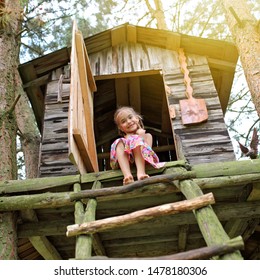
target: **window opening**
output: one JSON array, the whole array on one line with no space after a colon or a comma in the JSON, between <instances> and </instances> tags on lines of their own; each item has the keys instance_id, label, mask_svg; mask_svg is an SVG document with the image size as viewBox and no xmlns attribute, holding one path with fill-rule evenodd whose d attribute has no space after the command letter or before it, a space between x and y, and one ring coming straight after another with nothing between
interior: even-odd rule
<instances>
[{"instance_id":1,"label":"window opening","mask_svg":"<svg viewBox=\"0 0 260 280\"><path fill-rule=\"evenodd\" d=\"M171 123L168 119L168 127L166 132L161 129L166 126L163 122L167 123L165 117L162 113L163 101L166 97L164 84L162 76L159 74L147 75L138 76L139 79L134 79L134 83L139 83L139 85L134 84L130 85L133 80L129 81L129 77L118 78L98 79L96 81L97 90L94 94L94 122L95 136L99 167L100 171L110 170L110 148L113 141L119 137L117 129L113 119L114 113L118 106L125 106L123 105L134 107L135 111L139 111L134 106L140 106L140 111L138 112L142 115L146 131L152 134L153 138L153 148L161 161L167 161L165 162L176 160L176 156L174 148L174 143ZM138 92L131 95L127 95L132 85L136 91L140 90L138 98ZM135 105L131 106L131 101ZM139 98L139 101L133 100ZM120 102L125 102L124 104L120 104Z\"/></svg>"}]
</instances>

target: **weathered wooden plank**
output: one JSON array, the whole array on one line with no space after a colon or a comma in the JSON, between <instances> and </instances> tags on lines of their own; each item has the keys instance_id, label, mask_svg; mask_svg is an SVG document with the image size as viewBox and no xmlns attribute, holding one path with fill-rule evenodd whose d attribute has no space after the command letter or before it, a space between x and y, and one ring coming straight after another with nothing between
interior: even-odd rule
<instances>
[{"instance_id":1,"label":"weathered wooden plank","mask_svg":"<svg viewBox=\"0 0 260 280\"><path fill-rule=\"evenodd\" d=\"M168 86L170 86L172 93L167 95L168 101L170 105L174 105L176 110L176 119L172 121L174 132L178 136L181 141L181 146L178 148L182 150L182 155L192 164L207 162L215 161L219 160L222 161L235 159L233 151L233 146L227 132L223 117L223 115L211 75L208 65L193 66L189 67L192 82L192 86L194 89L194 97L197 93L197 97L202 97L206 100L209 117L207 122L191 127L183 126L181 120L180 109L178 103L180 99L185 99L180 96L185 92L185 85L181 83L180 78L176 81L176 76L179 77L178 75L175 71L172 75L168 73L165 76L165 80ZM217 160L213 155L217 155ZM178 158L180 155L177 150Z\"/></svg>"},{"instance_id":2,"label":"weathered wooden plank","mask_svg":"<svg viewBox=\"0 0 260 280\"><path fill-rule=\"evenodd\" d=\"M51 165L55 166L55 165L61 168L62 166L66 165L70 165L71 163L67 156L67 151L64 155L64 153L54 154L55 153L42 154L41 162L42 166L46 166Z\"/></svg>"},{"instance_id":3,"label":"weathered wooden plank","mask_svg":"<svg viewBox=\"0 0 260 280\"><path fill-rule=\"evenodd\" d=\"M74 165L70 164L72 165L60 167L58 168L54 166L50 166L47 168L43 167L41 168L39 173L39 177L49 177L62 176L78 174L78 170L76 169Z\"/></svg>"},{"instance_id":4,"label":"weathered wooden plank","mask_svg":"<svg viewBox=\"0 0 260 280\"><path fill-rule=\"evenodd\" d=\"M49 144L46 140L44 144L42 144L41 150L43 154L48 152L63 151L68 151L68 142L60 140L59 142L53 142L55 143L50 142Z\"/></svg>"},{"instance_id":5,"label":"weathered wooden plank","mask_svg":"<svg viewBox=\"0 0 260 280\"><path fill-rule=\"evenodd\" d=\"M94 136L93 129L93 121L92 123L93 114L92 93L95 88L95 83L90 68L85 46L83 42L82 34L78 31L75 21L73 27L73 32L71 56L71 94L69 106L68 123L69 131L68 135L69 149L69 158L77 167L80 173L85 173L87 171L74 138L73 133L73 129L80 129L87 142L91 144L93 149L89 155L94 164L95 159L91 157L96 151L95 146L92 142Z\"/></svg>"},{"instance_id":6,"label":"weathered wooden plank","mask_svg":"<svg viewBox=\"0 0 260 280\"><path fill-rule=\"evenodd\" d=\"M45 114L44 120L47 121L58 119L67 119L68 115L68 111L64 112L61 107L59 111L58 110L54 111L53 110L47 111L46 112L46 116Z\"/></svg>"},{"instance_id":7,"label":"weathered wooden plank","mask_svg":"<svg viewBox=\"0 0 260 280\"><path fill-rule=\"evenodd\" d=\"M48 114L53 111L56 112L54 111L59 111L68 112L69 102L69 100L66 100L61 103L57 103L57 101L50 104L46 104L45 109L46 109L46 113ZM57 94L55 94L56 99L57 98Z\"/></svg>"},{"instance_id":8,"label":"weathered wooden plank","mask_svg":"<svg viewBox=\"0 0 260 280\"><path fill-rule=\"evenodd\" d=\"M97 167L93 166L93 163L90 156L91 155L90 150L92 147L86 143L85 139L83 136L82 131L81 131L78 129L74 129L73 132L73 136L74 138L80 153L84 163L88 171L91 172L97 171Z\"/></svg>"}]
</instances>

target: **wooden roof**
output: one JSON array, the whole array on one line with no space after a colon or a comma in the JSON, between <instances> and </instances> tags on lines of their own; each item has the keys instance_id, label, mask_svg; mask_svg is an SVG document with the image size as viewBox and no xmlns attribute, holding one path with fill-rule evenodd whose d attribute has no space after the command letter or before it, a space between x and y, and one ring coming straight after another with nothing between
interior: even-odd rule
<instances>
[{"instance_id":1,"label":"wooden roof","mask_svg":"<svg viewBox=\"0 0 260 280\"><path fill-rule=\"evenodd\" d=\"M100 33L92 36L85 39L87 50L90 57L94 57L96 53L104 52L108 49L126 43L131 43L135 44L148 45L169 50L176 50L179 48L184 48L185 52L197 55L201 55L207 58L212 76L219 96L223 112L225 112L227 105L233 80L238 54L235 46L228 42L207 39L189 36L168 31L141 27L125 24ZM19 66L19 71L23 82L24 88L27 93L32 104L39 127L41 128L43 119L44 109L44 96L47 84L50 79L52 71L66 65L70 62L70 47L67 47L25 63ZM103 75L112 74L110 73L102 73L102 69L95 68L95 65L92 65L92 69L95 79ZM134 69L130 69L130 72L134 72ZM165 64L168 62L165 59Z\"/></svg>"}]
</instances>

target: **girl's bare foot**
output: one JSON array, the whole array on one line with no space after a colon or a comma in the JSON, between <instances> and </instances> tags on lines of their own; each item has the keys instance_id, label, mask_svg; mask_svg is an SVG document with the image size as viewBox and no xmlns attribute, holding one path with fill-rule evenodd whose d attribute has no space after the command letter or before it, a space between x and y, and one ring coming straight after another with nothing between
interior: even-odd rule
<instances>
[{"instance_id":1,"label":"girl's bare foot","mask_svg":"<svg viewBox=\"0 0 260 280\"><path fill-rule=\"evenodd\" d=\"M150 177L148 174L143 174L138 176L138 180L143 180Z\"/></svg>"},{"instance_id":2,"label":"girl's bare foot","mask_svg":"<svg viewBox=\"0 0 260 280\"><path fill-rule=\"evenodd\" d=\"M127 185L134 182L133 176L130 175L130 176L125 177L123 180L123 185Z\"/></svg>"}]
</instances>

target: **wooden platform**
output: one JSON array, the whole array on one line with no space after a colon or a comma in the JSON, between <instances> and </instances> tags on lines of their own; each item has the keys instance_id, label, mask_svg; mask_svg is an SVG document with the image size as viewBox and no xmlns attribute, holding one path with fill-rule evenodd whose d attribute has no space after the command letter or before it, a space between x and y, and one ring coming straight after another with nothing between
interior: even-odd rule
<instances>
[{"instance_id":1,"label":"wooden platform","mask_svg":"<svg viewBox=\"0 0 260 280\"><path fill-rule=\"evenodd\" d=\"M260 259L259 246L260 190L260 160L202 164L191 166L191 171L184 162L180 161L167 163L167 167L156 172L152 169L149 171L151 178L156 175L169 174L173 175L182 172L187 180L175 180L167 182L150 184L144 187L139 187L129 193L100 196L92 192L91 198L97 196L96 220L108 218L131 213L135 211L169 203L181 201L185 199L181 186L182 182L192 181L200 187L204 194L213 193L216 202L212 207L227 234L231 238L242 236L245 243L245 249L240 251L245 259ZM82 190L89 190L98 183L103 190L115 186L119 189L122 182L122 175L120 171L106 171L104 172L60 177L31 179L32 180L0 182L0 188L1 198L0 211L21 210L35 209L38 221L28 222L20 216L18 227L18 234L20 247L19 254L22 259L36 259L40 256L36 254L32 255L25 240L29 238L45 237L55 249L56 253L61 259L75 258L76 237L66 237L67 226L75 224L74 213L73 187L76 183L81 186ZM94 233L93 251L92 255L105 256L111 258L157 257L190 250L206 246L206 242L198 223L197 209L194 213L188 212L163 216L125 226ZM207 245L213 245L218 235L217 230L214 236L208 236ZM87 195L81 201L88 203Z\"/></svg>"}]
</instances>

